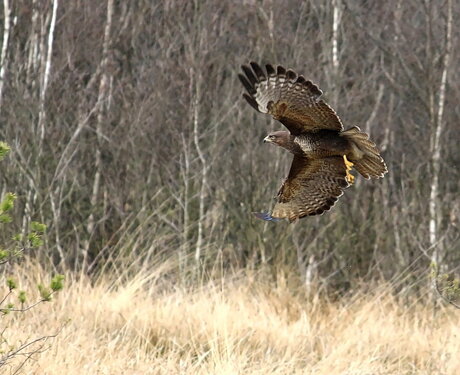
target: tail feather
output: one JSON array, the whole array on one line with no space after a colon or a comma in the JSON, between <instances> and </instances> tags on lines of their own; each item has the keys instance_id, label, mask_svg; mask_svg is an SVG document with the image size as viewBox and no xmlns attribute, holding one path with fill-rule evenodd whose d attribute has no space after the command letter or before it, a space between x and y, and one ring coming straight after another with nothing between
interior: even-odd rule
<instances>
[{"instance_id":1,"label":"tail feather","mask_svg":"<svg viewBox=\"0 0 460 375\"><path fill-rule=\"evenodd\" d=\"M379 151L374 142L371 141L367 133L361 131L359 127L355 126L345 131L341 134L352 143L354 150L354 155L349 157L350 161L354 163L354 168L365 178L382 178L387 171L386 165Z\"/></svg>"},{"instance_id":2,"label":"tail feather","mask_svg":"<svg viewBox=\"0 0 460 375\"><path fill-rule=\"evenodd\" d=\"M385 163L380 156L378 160L367 155L365 155L361 160L353 161L355 169L364 177L368 179L371 178L379 178L383 177L387 170Z\"/></svg>"}]
</instances>

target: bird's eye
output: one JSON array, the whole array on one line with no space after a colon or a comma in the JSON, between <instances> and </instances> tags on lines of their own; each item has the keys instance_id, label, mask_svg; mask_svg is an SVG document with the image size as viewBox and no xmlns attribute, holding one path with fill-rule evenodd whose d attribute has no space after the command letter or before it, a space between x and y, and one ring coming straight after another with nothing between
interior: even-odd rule
<instances>
[{"instance_id":1,"label":"bird's eye","mask_svg":"<svg viewBox=\"0 0 460 375\"><path fill-rule=\"evenodd\" d=\"M275 139L276 138L275 135L270 135L269 138L271 139Z\"/></svg>"}]
</instances>

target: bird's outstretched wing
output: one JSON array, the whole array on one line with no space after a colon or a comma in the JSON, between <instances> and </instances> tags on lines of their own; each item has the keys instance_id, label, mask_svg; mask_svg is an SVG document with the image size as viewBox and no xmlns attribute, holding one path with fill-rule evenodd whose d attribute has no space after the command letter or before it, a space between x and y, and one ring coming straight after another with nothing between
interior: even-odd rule
<instances>
[{"instance_id":1,"label":"bird's outstretched wing","mask_svg":"<svg viewBox=\"0 0 460 375\"><path fill-rule=\"evenodd\" d=\"M344 129L341 121L335 112L327 103L320 99L322 92L315 84L292 71L279 66L275 69L272 65L266 65L266 73L256 62L251 62L250 66L242 65L243 74L237 75L249 94L242 94L250 105L262 113L268 113L285 125L294 136L306 132L314 132L322 129L337 130Z\"/></svg>"},{"instance_id":2,"label":"bird's outstretched wing","mask_svg":"<svg viewBox=\"0 0 460 375\"><path fill-rule=\"evenodd\" d=\"M320 215L325 211L329 210L343 193L343 191L349 184L346 178L346 168L343 158L336 156L317 159L306 158L295 154L289 174L282 186L278 194L278 201L270 214L256 214L256 216L262 219L275 221L286 218L291 222L306 216Z\"/></svg>"}]
</instances>

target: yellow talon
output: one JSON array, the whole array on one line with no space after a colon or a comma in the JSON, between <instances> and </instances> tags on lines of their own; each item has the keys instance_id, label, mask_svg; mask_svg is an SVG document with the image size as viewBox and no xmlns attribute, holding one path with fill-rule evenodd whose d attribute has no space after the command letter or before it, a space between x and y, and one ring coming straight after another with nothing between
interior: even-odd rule
<instances>
[{"instance_id":1,"label":"yellow talon","mask_svg":"<svg viewBox=\"0 0 460 375\"><path fill-rule=\"evenodd\" d=\"M347 159L346 155L343 155L344 162L346 167L346 178L349 184L353 184L355 177L349 172L351 171L354 164Z\"/></svg>"}]
</instances>

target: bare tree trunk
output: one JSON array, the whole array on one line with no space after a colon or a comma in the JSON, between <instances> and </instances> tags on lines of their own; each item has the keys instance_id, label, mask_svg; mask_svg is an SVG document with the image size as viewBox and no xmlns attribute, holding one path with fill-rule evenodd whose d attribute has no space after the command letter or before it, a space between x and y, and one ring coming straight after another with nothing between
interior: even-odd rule
<instances>
[{"instance_id":1,"label":"bare tree trunk","mask_svg":"<svg viewBox=\"0 0 460 375\"><path fill-rule=\"evenodd\" d=\"M51 69L51 64L53 47L54 35L58 5L58 0L53 0L53 6L51 20L49 28L47 46L47 51L44 71L43 78L41 85L40 96L40 105L38 125L39 131L39 155L42 151L42 144L44 139L45 131L46 114L45 105L46 96L49 80Z\"/></svg>"},{"instance_id":2,"label":"bare tree trunk","mask_svg":"<svg viewBox=\"0 0 460 375\"><path fill-rule=\"evenodd\" d=\"M63 264L65 260L65 256L63 248L61 244L60 233L61 204L62 200L61 193L61 187L59 184L54 191L50 189L49 195L51 208L53 216L53 219L56 247L60 258L58 263Z\"/></svg>"},{"instance_id":3,"label":"bare tree trunk","mask_svg":"<svg viewBox=\"0 0 460 375\"><path fill-rule=\"evenodd\" d=\"M4 25L3 40L0 59L0 109L2 106L3 90L6 73L7 65L7 51L8 47L10 30L11 20L10 21L11 9L9 4L9 0L4 0Z\"/></svg>"},{"instance_id":4,"label":"bare tree trunk","mask_svg":"<svg viewBox=\"0 0 460 375\"><path fill-rule=\"evenodd\" d=\"M339 39L339 28L341 15L340 4L340 0L332 0L333 13L332 34L332 67L335 73L337 73L339 66L338 37Z\"/></svg>"},{"instance_id":5,"label":"bare tree trunk","mask_svg":"<svg viewBox=\"0 0 460 375\"><path fill-rule=\"evenodd\" d=\"M444 127L443 118L444 111L448 71L449 67L452 42L452 0L448 0L447 3L448 10L446 30L446 44L445 53L443 57L443 68L439 90L437 115L434 120L434 126L431 142L431 150L432 178L430 187L429 210L429 247L433 249L431 262L437 266L442 256L442 248L439 233L439 203L438 199L439 193L439 178L441 162L441 144L440 142Z\"/></svg>"},{"instance_id":6,"label":"bare tree trunk","mask_svg":"<svg viewBox=\"0 0 460 375\"><path fill-rule=\"evenodd\" d=\"M182 197L178 200L182 208L183 213L182 230L182 241L180 249L178 253L179 257L179 265L180 271L184 267L187 253L188 255L189 248L189 242L190 220L189 204L190 198L190 152L189 147L187 143L183 134L182 135L183 155L183 159L180 164L181 166L181 176L184 184L183 189L183 193Z\"/></svg>"},{"instance_id":7,"label":"bare tree trunk","mask_svg":"<svg viewBox=\"0 0 460 375\"><path fill-rule=\"evenodd\" d=\"M34 70L36 71L39 65L38 59L39 53L39 39L37 31L37 26L38 22L39 14L37 3L37 0L32 0L32 6L33 12L32 17L31 34L29 40L29 49L27 65L27 72L28 82L32 88L35 81L32 79Z\"/></svg>"},{"instance_id":8,"label":"bare tree trunk","mask_svg":"<svg viewBox=\"0 0 460 375\"><path fill-rule=\"evenodd\" d=\"M341 19L342 10L341 9L341 0L332 0L333 19L332 22L331 59L331 71L332 73L330 79L331 83L330 87L336 89L330 91L334 94L332 98L333 105L337 105L338 97L337 81L339 72L339 66L340 62L339 57L339 30Z\"/></svg>"},{"instance_id":9,"label":"bare tree trunk","mask_svg":"<svg viewBox=\"0 0 460 375\"><path fill-rule=\"evenodd\" d=\"M109 86L110 80L108 68L109 52L109 47L111 43L111 33L114 4L114 0L108 0L107 7L107 18L105 26L101 66L101 78L99 88L97 103L96 135L97 139L97 144L94 157L94 163L95 171L91 196L90 200L91 208L91 212L88 218L87 226L87 230L89 238L85 241L85 245L83 251L83 270L87 267L88 254L90 243L90 239L95 227L95 208L98 202L102 171L101 142L102 144L102 128L104 117L110 101L110 93Z\"/></svg>"},{"instance_id":10,"label":"bare tree trunk","mask_svg":"<svg viewBox=\"0 0 460 375\"><path fill-rule=\"evenodd\" d=\"M36 127L38 134L38 140L37 153L34 157L33 162L38 161L43 151L43 143L45 136L46 112L46 99L51 73L52 59L57 13L58 5L58 0L52 0L52 8L50 14L46 11L40 14L41 9L34 0L32 8L33 9L32 18L31 33L28 44L29 50L27 64L27 80L31 90L28 95L33 96L34 89L38 89L38 121ZM26 234L31 215L33 212L32 208L40 193L39 182L43 169L36 167L32 169L34 175L27 178L28 183L28 189L25 202L25 214L23 218L22 229L22 233ZM42 208L40 205L40 214L43 215Z\"/></svg>"},{"instance_id":11,"label":"bare tree trunk","mask_svg":"<svg viewBox=\"0 0 460 375\"><path fill-rule=\"evenodd\" d=\"M364 131L370 135L371 135L371 127L376 118L378 111L380 107L383 96L384 90L384 84L380 83L374 107L367 121L366 122L364 127Z\"/></svg>"},{"instance_id":12,"label":"bare tree trunk","mask_svg":"<svg viewBox=\"0 0 460 375\"><path fill-rule=\"evenodd\" d=\"M198 266L199 266L203 243L203 225L205 213L205 203L207 180L207 173L208 167L206 159L200 145L199 136L200 138L199 127L199 110L201 91L201 72L194 72L190 73L195 77L195 91L193 101L193 127L194 143L197 154L201 164L201 183L199 195L199 210L197 228L197 237L195 249L195 260Z\"/></svg>"}]
</instances>

